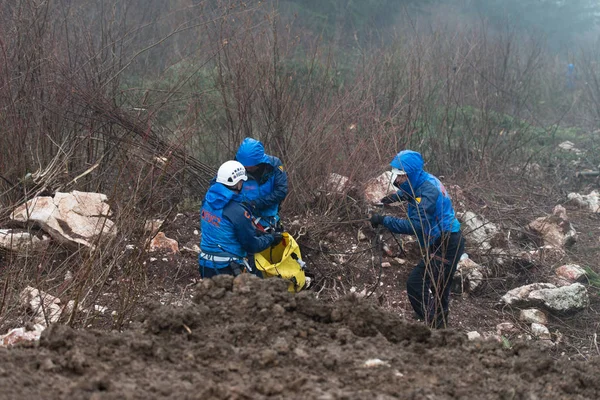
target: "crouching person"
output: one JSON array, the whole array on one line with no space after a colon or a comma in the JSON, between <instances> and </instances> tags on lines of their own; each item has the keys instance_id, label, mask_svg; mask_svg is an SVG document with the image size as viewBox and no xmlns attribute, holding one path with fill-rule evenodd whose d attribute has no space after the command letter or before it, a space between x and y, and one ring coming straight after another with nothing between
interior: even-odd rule
<instances>
[{"instance_id":1,"label":"crouching person","mask_svg":"<svg viewBox=\"0 0 600 400\"><path fill-rule=\"evenodd\" d=\"M459 259L464 249L464 240L461 233L460 224L456 217L450 197L442 183L434 176L423 170L424 163L420 153L409 150L403 150L391 161L392 173L392 183L399 189L396 193L380 200L385 204L401 201L407 201L407 219L403 219L376 214L371 217L372 226L382 225L393 233L416 235L422 248L423 258L410 274L407 283L407 294L417 317L423 320L432 328L443 328L447 326L450 289Z\"/></svg>"},{"instance_id":2,"label":"crouching person","mask_svg":"<svg viewBox=\"0 0 600 400\"><path fill-rule=\"evenodd\" d=\"M202 235L199 258L199 272L203 278L209 278L221 274L238 275L245 271L257 274L253 257L248 257L280 242L283 236L279 233L269 234L262 234L258 232L252 222L252 214L241 204L242 200L240 193L243 183L247 180L246 171L242 164L236 161L228 161L220 166L216 179L207 192L201 208L201 227Z\"/></svg>"}]
</instances>

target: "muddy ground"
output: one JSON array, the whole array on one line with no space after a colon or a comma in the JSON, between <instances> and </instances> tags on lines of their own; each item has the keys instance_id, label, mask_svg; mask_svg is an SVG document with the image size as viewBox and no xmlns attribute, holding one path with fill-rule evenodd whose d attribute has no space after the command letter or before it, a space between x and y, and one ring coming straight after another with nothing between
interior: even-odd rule
<instances>
[{"instance_id":1,"label":"muddy ground","mask_svg":"<svg viewBox=\"0 0 600 400\"><path fill-rule=\"evenodd\" d=\"M205 281L196 288L193 303L182 307L150 305L132 328L124 332L76 331L63 325L55 325L45 331L39 344L0 350L0 384L3 398L139 399L160 398L235 399L290 398L338 399L393 398L562 399L597 398L600 394L599 361L581 362L559 362L534 346L517 345L510 349L503 348L499 343L471 343L457 330L431 331L422 325L409 323L397 315L350 296L333 303L317 300L311 292L294 295L287 292L285 283L277 280L262 280L246 275L234 281L230 276Z\"/></svg>"}]
</instances>

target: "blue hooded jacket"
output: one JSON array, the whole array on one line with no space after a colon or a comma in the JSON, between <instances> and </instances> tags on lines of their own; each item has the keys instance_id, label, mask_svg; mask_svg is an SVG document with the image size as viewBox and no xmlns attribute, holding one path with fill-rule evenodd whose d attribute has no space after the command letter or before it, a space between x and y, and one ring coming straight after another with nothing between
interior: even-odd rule
<instances>
[{"instance_id":1,"label":"blue hooded jacket","mask_svg":"<svg viewBox=\"0 0 600 400\"><path fill-rule=\"evenodd\" d=\"M261 173L259 177L253 172L247 172L248 179L244 184L242 190L243 202L254 205L253 214L259 217L273 217L278 219L279 204L287 197L288 186L287 174L283 171L283 166L279 158L265 154L263 144L259 141L252 138L245 138L238 150L235 158L246 167L258 166Z\"/></svg>"},{"instance_id":2,"label":"blue hooded jacket","mask_svg":"<svg viewBox=\"0 0 600 400\"><path fill-rule=\"evenodd\" d=\"M200 247L204 253L218 256L231 257L235 259L241 259L249 254L255 254L269 247L273 241L273 235L256 236L256 230L252 222L251 213L240 204L241 196L220 183L214 182L207 192L201 210L201 223L202 237ZM199 261L200 265L215 268L222 268L228 266L227 262L219 263L205 260L200 257Z\"/></svg>"},{"instance_id":3,"label":"blue hooded jacket","mask_svg":"<svg viewBox=\"0 0 600 400\"><path fill-rule=\"evenodd\" d=\"M420 153L410 150L404 150L397 154L391 162L391 167L403 170L407 173L407 181L402 184L397 194L408 202L408 219L401 219L390 216L386 216L383 221L384 226L391 231L396 233L416 235L421 245L426 246L432 245L442 234L460 231L460 223L456 218L450 197L442 183L434 176L423 170L424 162Z\"/></svg>"}]
</instances>

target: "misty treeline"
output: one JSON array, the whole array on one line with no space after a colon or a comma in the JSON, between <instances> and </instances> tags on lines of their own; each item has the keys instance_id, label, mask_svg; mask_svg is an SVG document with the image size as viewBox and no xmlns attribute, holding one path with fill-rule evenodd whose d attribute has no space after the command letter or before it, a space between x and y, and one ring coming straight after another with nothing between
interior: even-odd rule
<instances>
[{"instance_id":1,"label":"misty treeline","mask_svg":"<svg viewBox=\"0 0 600 400\"><path fill-rule=\"evenodd\" d=\"M290 194L285 206L297 212L315 206L316 193L331 171L362 181L382 171L396 151L407 146L423 151L431 171L489 178L500 164L523 168L546 157L562 128L597 129L600 112L600 87L596 64L600 58L593 35L597 12L593 1L504 1L290 0L286 1L114 0L3 0L0 9L0 200L5 214L10 207L34 195L74 189L103 192L123 207L162 212L185 198L200 198L217 166L234 155L236 147L246 135L263 140L269 152L282 158L290 176ZM577 66L572 77L566 77L568 62Z\"/></svg>"}]
</instances>

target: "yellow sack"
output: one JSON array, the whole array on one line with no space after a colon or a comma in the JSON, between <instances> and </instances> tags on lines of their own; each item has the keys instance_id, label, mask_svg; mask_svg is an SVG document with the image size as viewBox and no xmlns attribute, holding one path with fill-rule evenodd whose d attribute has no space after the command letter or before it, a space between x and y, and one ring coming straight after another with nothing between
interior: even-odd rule
<instances>
[{"instance_id":1,"label":"yellow sack","mask_svg":"<svg viewBox=\"0 0 600 400\"><path fill-rule=\"evenodd\" d=\"M277 277L277 276L289 281L288 291L293 292L298 292L305 286L306 276L301 266L302 262L299 246L292 236L288 232L283 232L283 239L278 245L266 249L259 253L255 254L255 260L256 266L262 273L264 278Z\"/></svg>"}]
</instances>

